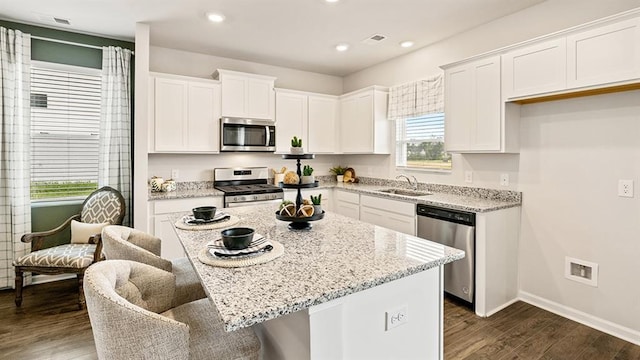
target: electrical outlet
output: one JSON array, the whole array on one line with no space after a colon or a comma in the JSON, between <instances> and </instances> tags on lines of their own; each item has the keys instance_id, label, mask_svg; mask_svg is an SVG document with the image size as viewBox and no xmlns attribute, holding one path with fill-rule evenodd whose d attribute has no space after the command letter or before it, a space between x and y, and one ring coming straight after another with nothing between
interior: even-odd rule
<instances>
[{"instance_id":1,"label":"electrical outlet","mask_svg":"<svg viewBox=\"0 0 640 360\"><path fill-rule=\"evenodd\" d=\"M503 186L509 186L509 175L510 174L504 173L500 175L500 185Z\"/></svg>"},{"instance_id":2,"label":"electrical outlet","mask_svg":"<svg viewBox=\"0 0 640 360\"><path fill-rule=\"evenodd\" d=\"M396 327L404 324L408 322L408 308L406 304L394 309L386 312L385 314L386 318L385 331L388 331Z\"/></svg>"},{"instance_id":3,"label":"electrical outlet","mask_svg":"<svg viewBox=\"0 0 640 360\"><path fill-rule=\"evenodd\" d=\"M471 171L465 171L464 175L466 184L467 183L472 183L473 181L473 172Z\"/></svg>"},{"instance_id":4,"label":"electrical outlet","mask_svg":"<svg viewBox=\"0 0 640 360\"><path fill-rule=\"evenodd\" d=\"M172 169L171 172L171 179L176 180L179 176L179 170L177 169Z\"/></svg>"},{"instance_id":5,"label":"electrical outlet","mask_svg":"<svg viewBox=\"0 0 640 360\"><path fill-rule=\"evenodd\" d=\"M618 196L623 197L632 197L634 196L633 185L633 180L619 180L618 185Z\"/></svg>"}]
</instances>

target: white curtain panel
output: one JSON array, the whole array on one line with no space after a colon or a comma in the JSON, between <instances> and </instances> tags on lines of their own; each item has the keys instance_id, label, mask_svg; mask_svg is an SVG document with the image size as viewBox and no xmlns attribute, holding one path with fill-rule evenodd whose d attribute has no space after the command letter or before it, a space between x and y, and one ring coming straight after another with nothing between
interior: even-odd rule
<instances>
[{"instance_id":1,"label":"white curtain panel","mask_svg":"<svg viewBox=\"0 0 640 360\"><path fill-rule=\"evenodd\" d=\"M126 213L123 225L131 224L131 104L131 83L130 78L131 50L111 46L103 48L102 79L102 95L100 141L99 180L99 186L110 186L120 191L125 199Z\"/></svg>"},{"instance_id":2,"label":"white curtain panel","mask_svg":"<svg viewBox=\"0 0 640 360\"><path fill-rule=\"evenodd\" d=\"M30 244L21 243L22 235L31 231L30 176L30 60L31 56L30 43L30 35L21 32L0 27L0 130L1 134L0 159L0 288L13 287L15 276L13 260L30 252Z\"/></svg>"},{"instance_id":3,"label":"white curtain panel","mask_svg":"<svg viewBox=\"0 0 640 360\"><path fill-rule=\"evenodd\" d=\"M444 82L442 74L440 74L429 78L391 87L389 92L388 115L388 120L396 120L400 119L413 118L430 114L444 112Z\"/></svg>"}]
</instances>

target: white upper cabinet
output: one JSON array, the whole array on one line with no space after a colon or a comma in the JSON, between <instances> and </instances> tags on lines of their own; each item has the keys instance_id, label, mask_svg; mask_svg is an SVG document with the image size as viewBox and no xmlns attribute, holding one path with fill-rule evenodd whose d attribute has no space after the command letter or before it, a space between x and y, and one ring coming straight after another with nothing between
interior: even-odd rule
<instances>
[{"instance_id":1,"label":"white upper cabinet","mask_svg":"<svg viewBox=\"0 0 640 360\"><path fill-rule=\"evenodd\" d=\"M277 89L276 94L276 153L290 153L291 139L295 136L299 138L303 138L303 149L308 149L305 136L308 118L307 108L307 96L296 92L288 92Z\"/></svg>"},{"instance_id":2,"label":"white upper cabinet","mask_svg":"<svg viewBox=\"0 0 640 360\"><path fill-rule=\"evenodd\" d=\"M283 89L276 89L276 153L290 153L290 140L294 135L303 139L303 148L305 152L323 154L332 154L337 152L336 128L338 113L338 98L335 96Z\"/></svg>"},{"instance_id":3,"label":"white upper cabinet","mask_svg":"<svg viewBox=\"0 0 640 360\"><path fill-rule=\"evenodd\" d=\"M640 19L636 18L570 35L567 38L567 62L568 70L567 84L569 88L573 88L631 80L640 78Z\"/></svg>"},{"instance_id":4,"label":"white upper cabinet","mask_svg":"<svg viewBox=\"0 0 640 360\"><path fill-rule=\"evenodd\" d=\"M640 76L640 17L635 13L591 23L556 34L543 41L534 42L530 45L514 46L503 54L503 99L516 101L548 97L552 99L559 94L572 94L576 96L597 89L608 89L616 92L616 86L638 83Z\"/></svg>"},{"instance_id":5,"label":"white upper cabinet","mask_svg":"<svg viewBox=\"0 0 640 360\"><path fill-rule=\"evenodd\" d=\"M387 103L388 91L374 86L341 96L340 101L340 149L342 153L381 154L389 154L391 149L391 122L387 120Z\"/></svg>"},{"instance_id":6,"label":"white upper cabinet","mask_svg":"<svg viewBox=\"0 0 640 360\"><path fill-rule=\"evenodd\" d=\"M512 50L503 55L502 61L503 65L503 90L505 98L515 98L557 91L566 89L566 56L566 38L559 38Z\"/></svg>"},{"instance_id":7,"label":"white upper cabinet","mask_svg":"<svg viewBox=\"0 0 640 360\"><path fill-rule=\"evenodd\" d=\"M165 78L160 74L151 78L153 83L153 92L151 110L152 118L150 152L218 153L219 151L220 85L214 81L169 76Z\"/></svg>"},{"instance_id":8,"label":"white upper cabinet","mask_svg":"<svg viewBox=\"0 0 640 360\"><path fill-rule=\"evenodd\" d=\"M333 96L317 95L308 95L308 116L307 147L305 147L310 153L323 154L331 154L338 151L338 146L336 126L338 121L338 117L339 103L337 97Z\"/></svg>"},{"instance_id":9,"label":"white upper cabinet","mask_svg":"<svg viewBox=\"0 0 640 360\"><path fill-rule=\"evenodd\" d=\"M445 68L445 146L448 152L513 152L517 150L506 147L507 143L505 137L511 134L506 133L511 124L505 124L504 109L501 94L500 56L493 56Z\"/></svg>"},{"instance_id":10,"label":"white upper cabinet","mask_svg":"<svg viewBox=\"0 0 640 360\"><path fill-rule=\"evenodd\" d=\"M274 77L217 69L217 74L220 81L222 94L221 107L223 117L235 117L261 119L274 119L275 105L274 85L275 79Z\"/></svg>"}]
</instances>

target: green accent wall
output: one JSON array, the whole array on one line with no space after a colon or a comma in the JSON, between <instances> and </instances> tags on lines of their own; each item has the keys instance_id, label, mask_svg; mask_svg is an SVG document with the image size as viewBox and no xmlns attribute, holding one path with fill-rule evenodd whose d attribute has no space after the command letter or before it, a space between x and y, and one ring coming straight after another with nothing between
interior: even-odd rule
<instances>
[{"instance_id":1,"label":"green accent wall","mask_svg":"<svg viewBox=\"0 0 640 360\"><path fill-rule=\"evenodd\" d=\"M32 60L49 62L100 69L102 68L102 50L35 39L31 39L31 46ZM36 36L88 45L101 46L117 46L134 50L135 43L125 41L41 27L32 25L0 20L0 26L10 29L18 30ZM45 202L32 203L32 232L47 231L59 226L72 215L80 213L82 202L74 201L49 203ZM53 237L49 245L53 246L68 242L70 238L70 228L57 236ZM134 82L135 77L133 72L135 67L132 62L131 70L132 98L132 115L134 111L133 106Z\"/></svg>"},{"instance_id":2,"label":"green accent wall","mask_svg":"<svg viewBox=\"0 0 640 360\"><path fill-rule=\"evenodd\" d=\"M32 204L31 214L32 218L32 232L49 231L63 224L63 222L72 216L80 213L82 206L82 202L75 201L73 202L66 202L54 203L54 205L43 202ZM70 226L61 233L51 237L46 247L50 247L55 246L69 242L70 236Z\"/></svg>"},{"instance_id":3,"label":"green accent wall","mask_svg":"<svg viewBox=\"0 0 640 360\"><path fill-rule=\"evenodd\" d=\"M102 67L102 50L35 39L32 39L32 60L51 62L77 66L89 67L99 69ZM134 50L134 43L130 42L83 34L64 31L8 21L0 20L0 25L7 28L21 31L36 36L83 44L98 46L117 46L129 49Z\"/></svg>"}]
</instances>

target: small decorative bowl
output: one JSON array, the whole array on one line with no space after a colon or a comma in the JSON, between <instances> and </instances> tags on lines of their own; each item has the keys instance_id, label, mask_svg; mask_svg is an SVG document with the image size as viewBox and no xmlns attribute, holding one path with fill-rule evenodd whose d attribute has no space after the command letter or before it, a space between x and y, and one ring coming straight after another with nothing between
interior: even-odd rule
<instances>
[{"instance_id":1,"label":"small decorative bowl","mask_svg":"<svg viewBox=\"0 0 640 360\"><path fill-rule=\"evenodd\" d=\"M223 242L224 246L228 249L233 250L241 250L247 248L250 244L252 242L255 231L254 229L243 227L238 227L236 228L231 228L221 231L221 235Z\"/></svg>"},{"instance_id":2,"label":"small decorative bowl","mask_svg":"<svg viewBox=\"0 0 640 360\"><path fill-rule=\"evenodd\" d=\"M217 208L214 206L204 206L200 207L197 207L192 209L193 214L196 219L205 220L212 220L215 215Z\"/></svg>"}]
</instances>

